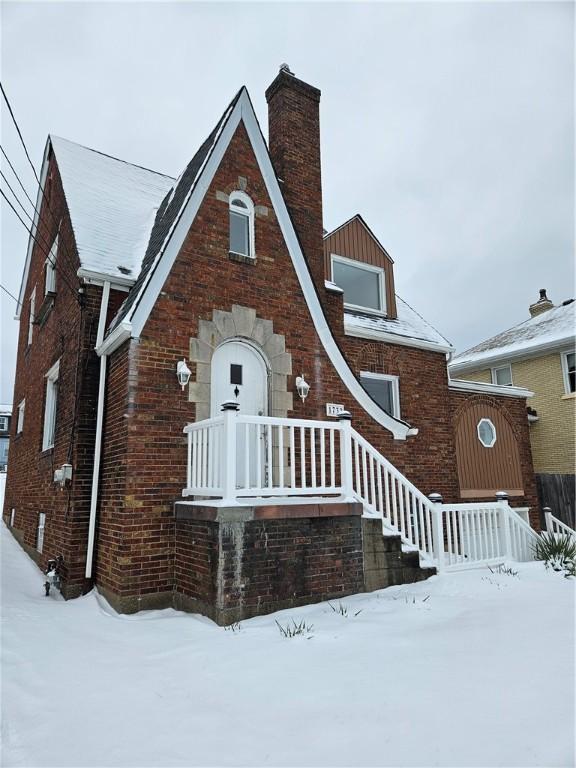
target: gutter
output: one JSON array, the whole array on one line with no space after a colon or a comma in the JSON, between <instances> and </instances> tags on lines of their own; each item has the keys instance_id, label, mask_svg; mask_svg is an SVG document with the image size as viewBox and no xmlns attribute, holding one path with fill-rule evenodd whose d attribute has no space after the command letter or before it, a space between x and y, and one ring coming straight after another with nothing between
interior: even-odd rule
<instances>
[{"instance_id":1,"label":"gutter","mask_svg":"<svg viewBox=\"0 0 576 768\"><path fill-rule=\"evenodd\" d=\"M110 290L110 281L105 281L103 287L96 343L96 350L100 356L100 365L96 428L93 470L90 505L89 523L85 578L91 578L92 574L93 558L99 485L104 406L107 362L107 355L98 351L102 344L105 330Z\"/></svg>"},{"instance_id":2,"label":"gutter","mask_svg":"<svg viewBox=\"0 0 576 768\"><path fill-rule=\"evenodd\" d=\"M450 354L454 352L454 347L451 345L438 343L411 337L406 337L391 333L363 328L349 323L345 321L344 326L345 335L353 337L380 341L398 345L411 347L441 353Z\"/></svg>"},{"instance_id":3,"label":"gutter","mask_svg":"<svg viewBox=\"0 0 576 768\"><path fill-rule=\"evenodd\" d=\"M501 353L496 353L471 360L463 360L460 363L456 357L450 365L451 374L460 374L472 371L476 371L492 367L496 363L503 363L507 361L512 361L520 359L526 359L540 356L549 352L551 353L564 348L572 348L575 341L574 333L551 342L543 342L512 351L508 351L504 348Z\"/></svg>"},{"instance_id":4,"label":"gutter","mask_svg":"<svg viewBox=\"0 0 576 768\"><path fill-rule=\"evenodd\" d=\"M530 398L534 396L534 392L524 388L510 385L504 386L481 382L474 382L465 380L449 379L449 389L454 390L510 397L521 398Z\"/></svg>"}]
</instances>

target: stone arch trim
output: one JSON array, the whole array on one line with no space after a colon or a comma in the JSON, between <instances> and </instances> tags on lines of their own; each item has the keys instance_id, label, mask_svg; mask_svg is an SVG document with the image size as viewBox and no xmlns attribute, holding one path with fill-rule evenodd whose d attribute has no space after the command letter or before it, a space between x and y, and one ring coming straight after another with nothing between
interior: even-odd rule
<instances>
[{"instance_id":1,"label":"stone arch trim","mask_svg":"<svg viewBox=\"0 0 576 768\"><path fill-rule=\"evenodd\" d=\"M248 340L259 349L270 368L270 415L285 418L293 407L293 395L288 390L288 376L292 374L292 355L285 350L285 337L274 332L272 321L258 317L254 309L234 304L231 311L213 310L211 320L199 319L197 338L190 338L190 361L196 365L196 381L191 381L189 385L188 400L196 404L196 421L210 417L211 366L214 350L223 343L229 340Z\"/></svg>"}]
</instances>

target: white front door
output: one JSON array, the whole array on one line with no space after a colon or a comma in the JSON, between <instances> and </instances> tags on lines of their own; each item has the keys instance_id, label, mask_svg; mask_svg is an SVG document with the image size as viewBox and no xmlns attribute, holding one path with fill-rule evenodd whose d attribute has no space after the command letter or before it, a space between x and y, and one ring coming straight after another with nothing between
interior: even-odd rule
<instances>
[{"instance_id":1,"label":"white front door","mask_svg":"<svg viewBox=\"0 0 576 768\"><path fill-rule=\"evenodd\" d=\"M262 356L251 345L238 341L232 341L223 344L215 350L212 358L211 371L211 416L218 416L221 411L221 404L226 401L236 401L239 405L241 415L267 415L268 409L268 378L266 365Z\"/></svg>"},{"instance_id":2,"label":"white front door","mask_svg":"<svg viewBox=\"0 0 576 768\"><path fill-rule=\"evenodd\" d=\"M239 341L231 341L223 344L215 350L212 358L211 371L211 416L220 416L222 403L228 401L238 402L241 415L268 415L268 375L265 361L258 351L249 344ZM266 453L265 432L254 425L248 430L248 440L245 432L247 424L237 430L237 455L236 466L238 487L245 487L247 479L251 487L261 484L266 476L264 464ZM248 457L246 453L246 440L248 444Z\"/></svg>"}]
</instances>

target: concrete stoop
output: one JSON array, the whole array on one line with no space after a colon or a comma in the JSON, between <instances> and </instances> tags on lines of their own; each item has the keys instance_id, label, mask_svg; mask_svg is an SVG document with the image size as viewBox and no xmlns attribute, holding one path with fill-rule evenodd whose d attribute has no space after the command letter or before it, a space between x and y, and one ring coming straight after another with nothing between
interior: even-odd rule
<instances>
[{"instance_id":1,"label":"concrete stoop","mask_svg":"<svg viewBox=\"0 0 576 768\"><path fill-rule=\"evenodd\" d=\"M382 522L378 519L362 518L363 536L364 586L366 593L391 586L422 581L436 574L436 569L432 567L424 567L420 565L420 559L418 551L403 551L400 535L382 535Z\"/></svg>"}]
</instances>

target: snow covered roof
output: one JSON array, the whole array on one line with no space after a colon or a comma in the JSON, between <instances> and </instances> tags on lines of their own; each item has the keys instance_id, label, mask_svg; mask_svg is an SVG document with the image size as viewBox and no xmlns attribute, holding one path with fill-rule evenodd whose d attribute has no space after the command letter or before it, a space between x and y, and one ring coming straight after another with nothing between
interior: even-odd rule
<instances>
[{"instance_id":1,"label":"snow covered roof","mask_svg":"<svg viewBox=\"0 0 576 768\"><path fill-rule=\"evenodd\" d=\"M450 364L450 371L455 372L477 368L483 365L488 365L495 361L532 355L545 352L551 349L574 343L575 337L576 304L572 300L533 317L457 355Z\"/></svg>"},{"instance_id":2,"label":"snow covered roof","mask_svg":"<svg viewBox=\"0 0 576 768\"><path fill-rule=\"evenodd\" d=\"M153 224L149 229L150 235L146 243L141 266L137 279L108 329L108 334L126 317L137 303L143 292L191 194L210 154L225 124L242 92L244 87L234 97L207 138L174 184L170 188L170 193L165 196L155 213Z\"/></svg>"},{"instance_id":3,"label":"snow covered roof","mask_svg":"<svg viewBox=\"0 0 576 768\"><path fill-rule=\"evenodd\" d=\"M50 139L58 166L71 219L82 269L126 280L136 280L141 268L157 208L174 183L173 178L109 156L62 138L51 135Z\"/></svg>"},{"instance_id":4,"label":"snow covered roof","mask_svg":"<svg viewBox=\"0 0 576 768\"><path fill-rule=\"evenodd\" d=\"M397 311L397 318L395 319L346 310L344 318L345 332L369 338L379 338L404 345L428 348L443 352L450 352L453 348L449 341L424 319L406 302L396 295Z\"/></svg>"}]
</instances>

